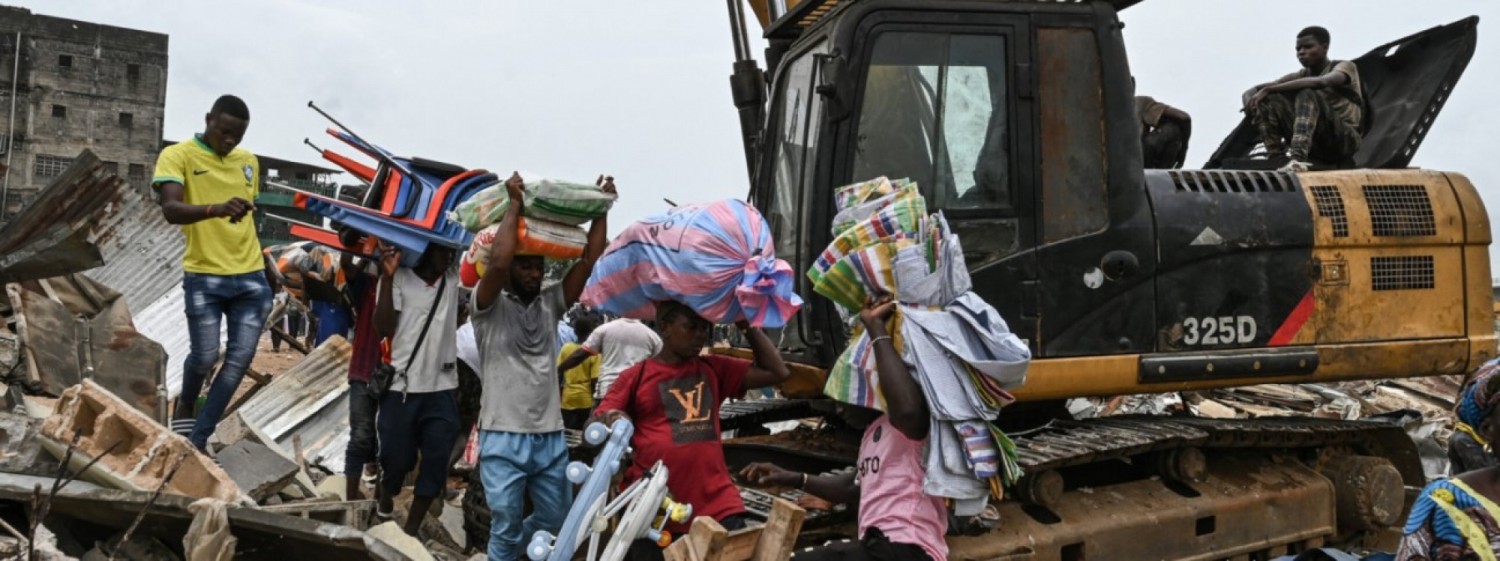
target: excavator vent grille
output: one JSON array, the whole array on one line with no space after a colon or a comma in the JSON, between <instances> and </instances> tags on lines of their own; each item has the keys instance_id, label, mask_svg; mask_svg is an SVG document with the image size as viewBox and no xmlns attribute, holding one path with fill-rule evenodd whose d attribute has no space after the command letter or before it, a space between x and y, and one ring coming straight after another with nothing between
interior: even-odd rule
<instances>
[{"instance_id":1,"label":"excavator vent grille","mask_svg":"<svg viewBox=\"0 0 1500 561\"><path fill-rule=\"evenodd\" d=\"M1349 236L1347 215L1341 194L1335 186L1311 186L1319 216L1330 220L1335 237L1345 237Z\"/></svg>"},{"instance_id":2,"label":"excavator vent grille","mask_svg":"<svg viewBox=\"0 0 1500 561\"><path fill-rule=\"evenodd\" d=\"M1364 185L1363 192L1369 209L1372 231L1375 236L1431 236L1436 234L1434 213L1425 187L1418 185Z\"/></svg>"},{"instance_id":3,"label":"excavator vent grille","mask_svg":"<svg viewBox=\"0 0 1500 561\"><path fill-rule=\"evenodd\" d=\"M1211 193L1238 193L1245 194L1294 192L1298 191L1298 185L1293 175L1288 173L1261 171L1169 171L1178 192Z\"/></svg>"},{"instance_id":4,"label":"excavator vent grille","mask_svg":"<svg viewBox=\"0 0 1500 561\"><path fill-rule=\"evenodd\" d=\"M1392 257L1371 257L1371 268L1372 290L1379 291L1433 289L1435 285L1434 258L1430 256L1394 256Z\"/></svg>"}]
</instances>

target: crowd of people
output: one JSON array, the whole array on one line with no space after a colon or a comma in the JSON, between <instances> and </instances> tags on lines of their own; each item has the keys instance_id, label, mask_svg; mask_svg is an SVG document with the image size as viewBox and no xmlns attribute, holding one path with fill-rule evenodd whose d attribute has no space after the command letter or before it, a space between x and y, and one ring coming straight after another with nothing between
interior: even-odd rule
<instances>
[{"instance_id":1,"label":"crowd of people","mask_svg":"<svg viewBox=\"0 0 1500 561\"><path fill-rule=\"evenodd\" d=\"M405 532L416 535L431 504L444 495L448 474L472 433L477 431L478 464L492 521L487 549L489 559L521 559L523 541L539 530L558 532L572 503L573 487L563 473L569 458L563 429L628 418L635 426L627 485L659 461L670 469L672 496L731 530L745 526L746 512L720 443L720 402L786 381L791 374L770 336L742 322L735 326L754 354L749 360L704 353L717 328L684 302L657 302L654 322L573 311L606 244L607 215L592 220L583 254L556 283L546 284L544 257L518 253L518 236L526 184L514 174L503 185L511 198L488 256L488 271L470 293L459 286L453 249L434 245L407 268L398 249L378 243L378 260L342 255L342 301L313 301L317 343L338 334L353 342L348 378L350 438L345 461L348 498L364 497L363 482L374 480L378 517L389 519L411 471L417 471ZM239 146L250 120L244 101L226 94L206 114L204 132L162 151L153 182L166 220L182 226L186 243L183 280L191 348L171 426L203 451L251 361L278 289L274 266L261 252L251 214L260 184L257 158ZM922 492L931 407L885 328L895 303L887 296L872 298L858 316L870 338L886 412L840 404L845 421L864 429L857 471L841 477L799 473L768 464L744 465L739 475L752 483L792 486L835 503L858 504L859 540L796 554L799 559L945 559L948 518L944 501ZM1298 34L1296 51L1304 69L1246 92L1244 106L1263 134L1265 146L1293 169L1306 169L1308 160L1344 162L1358 149L1362 91L1354 64L1327 59L1329 33L1315 26ZM1400 559L1460 559L1500 545L1500 477L1487 443L1500 437L1500 369L1491 362L1464 391L1457 454L1476 469L1424 489L1401 546ZM1181 165L1189 119L1182 111L1144 97L1139 103L1145 144L1162 149L1153 161ZM660 545L644 540L631 549L631 559L660 559ZM219 332L227 321L228 335L222 365L200 400L221 353ZM346 248L365 245L362 234L346 229L339 234ZM600 176L599 189L615 194L614 178Z\"/></svg>"}]
</instances>

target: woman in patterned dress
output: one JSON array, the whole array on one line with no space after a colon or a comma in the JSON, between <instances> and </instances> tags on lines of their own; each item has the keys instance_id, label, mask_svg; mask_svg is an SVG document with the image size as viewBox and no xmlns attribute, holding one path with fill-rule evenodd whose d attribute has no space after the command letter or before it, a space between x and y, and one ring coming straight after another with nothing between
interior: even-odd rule
<instances>
[{"instance_id":1,"label":"woman in patterned dress","mask_svg":"<svg viewBox=\"0 0 1500 561\"><path fill-rule=\"evenodd\" d=\"M1397 561L1496 561L1500 540L1500 468L1490 467L1460 474L1431 484L1424 489L1414 505L1396 556ZM1490 444L1500 438L1500 394L1500 358L1483 364L1462 391L1457 409L1459 422L1493 454Z\"/></svg>"}]
</instances>

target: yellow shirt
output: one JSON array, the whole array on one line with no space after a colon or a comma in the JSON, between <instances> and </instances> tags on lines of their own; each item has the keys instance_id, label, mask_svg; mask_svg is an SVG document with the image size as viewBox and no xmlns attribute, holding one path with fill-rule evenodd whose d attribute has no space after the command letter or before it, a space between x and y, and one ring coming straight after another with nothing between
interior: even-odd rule
<instances>
[{"instance_id":1,"label":"yellow shirt","mask_svg":"<svg viewBox=\"0 0 1500 561\"><path fill-rule=\"evenodd\" d=\"M564 380L565 384L562 391L561 406L563 410L591 409L593 405L591 382L599 377L600 355L591 355L579 365L565 372ZM581 347L578 343L567 343L563 347L558 358L559 365Z\"/></svg>"},{"instance_id":2,"label":"yellow shirt","mask_svg":"<svg viewBox=\"0 0 1500 561\"><path fill-rule=\"evenodd\" d=\"M253 202L258 193L260 172L257 157L245 150L236 147L228 156L220 157L196 135L193 139L175 144L162 150L158 157L152 187L171 182L183 184L183 202L193 205L206 205L222 203L237 197ZM231 223L228 218L212 218L181 226L186 242L186 250L182 260L186 272L229 276L264 270L264 261L252 216L248 215L237 223Z\"/></svg>"}]
</instances>

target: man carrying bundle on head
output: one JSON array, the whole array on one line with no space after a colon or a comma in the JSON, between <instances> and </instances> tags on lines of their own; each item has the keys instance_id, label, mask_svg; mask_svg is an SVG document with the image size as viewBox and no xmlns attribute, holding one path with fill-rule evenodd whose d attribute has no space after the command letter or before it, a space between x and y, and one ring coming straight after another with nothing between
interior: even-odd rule
<instances>
[{"instance_id":1,"label":"man carrying bundle on head","mask_svg":"<svg viewBox=\"0 0 1500 561\"><path fill-rule=\"evenodd\" d=\"M583 291L595 263L606 246L607 214L592 220L583 255L558 284L544 288L545 262L541 255L517 255L526 187L519 174L513 174L505 184L510 201L490 249L487 270L477 283L471 303L471 317L481 354L481 379L485 390L480 417L480 467L482 480L492 518L488 557L497 560L521 559L522 540L539 530L559 532L571 503L572 488L565 475L567 460L557 369L557 324ZM604 193L615 194L614 178L601 176L597 182ZM527 491L534 512L522 522Z\"/></svg>"}]
</instances>

